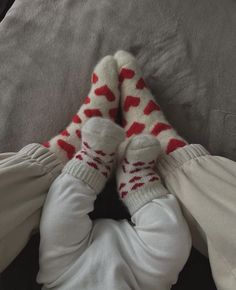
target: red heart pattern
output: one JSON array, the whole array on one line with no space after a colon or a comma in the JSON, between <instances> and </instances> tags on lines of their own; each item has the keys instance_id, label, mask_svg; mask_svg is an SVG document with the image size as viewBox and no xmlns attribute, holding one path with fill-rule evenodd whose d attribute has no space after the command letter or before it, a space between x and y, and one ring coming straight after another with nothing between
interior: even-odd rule
<instances>
[{"instance_id":1,"label":"red heart pattern","mask_svg":"<svg viewBox=\"0 0 236 290\"><path fill-rule=\"evenodd\" d=\"M127 131L126 134L127 137L131 137L133 135L137 135L142 133L145 127L146 126L142 123L136 122L134 122Z\"/></svg>"},{"instance_id":2,"label":"red heart pattern","mask_svg":"<svg viewBox=\"0 0 236 290\"><path fill-rule=\"evenodd\" d=\"M136 84L136 88L142 90L147 87L145 82L143 78L140 78Z\"/></svg>"},{"instance_id":3,"label":"red heart pattern","mask_svg":"<svg viewBox=\"0 0 236 290\"><path fill-rule=\"evenodd\" d=\"M107 155L101 150L97 150L96 152L95 150L96 154L103 156Z\"/></svg>"},{"instance_id":4,"label":"red heart pattern","mask_svg":"<svg viewBox=\"0 0 236 290\"><path fill-rule=\"evenodd\" d=\"M83 160L83 158L81 154L78 154L74 157L80 160Z\"/></svg>"},{"instance_id":5,"label":"red heart pattern","mask_svg":"<svg viewBox=\"0 0 236 290\"><path fill-rule=\"evenodd\" d=\"M90 149L90 147L88 143L84 141L83 144L87 149Z\"/></svg>"},{"instance_id":6,"label":"red heart pattern","mask_svg":"<svg viewBox=\"0 0 236 290\"><path fill-rule=\"evenodd\" d=\"M169 142L166 149L166 153L169 154L179 148L183 147L187 145L187 143L182 140L177 140L179 139L171 138Z\"/></svg>"},{"instance_id":7,"label":"red heart pattern","mask_svg":"<svg viewBox=\"0 0 236 290\"><path fill-rule=\"evenodd\" d=\"M152 135L157 136L163 131L165 130L172 129L172 128L169 124L161 123L156 123L151 132Z\"/></svg>"},{"instance_id":8,"label":"red heart pattern","mask_svg":"<svg viewBox=\"0 0 236 290\"><path fill-rule=\"evenodd\" d=\"M146 163L139 161L134 163L133 162L133 166L142 166Z\"/></svg>"},{"instance_id":9,"label":"red heart pattern","mask_svg":"<svg viewBox=\"0 0 236 290\"><path fill-rule=\"evenodd\" d=\"M64 129L61 133L62 136L70 136L69 132L65 129L65 131Z\"/></svg>"},{"instance_id":10,"label":"red heart pattern","mask_svg":"<svg viewBox=\"0 0 236 290\"><path fill-rule=\"evenodd\" d=\"M76 116L73 116L72 121L73 122L77 124L81 123L82 121L78 115L74 115Z\"/></svg>"},{"instance_id":11,"label":"red heart pattern","mask_svg":"<svg viewBox=\"0 0 236 290\"><path fill-rule=\"evenodd\" d=\"M123 67L120 71L119 76L119 86L125 86L126 84L125 80L130 80L129 87L133 85L133 89L140 90L140 96L135 96L127 94L127 89L126 92L126 97L124 98L123 105L124 114L122 118L122 126L127 127L129 123L128 131L126 129L126 135L128 138L142 133L145 131L150 133L155 136L157 136L163 131L169 130L170 131L169 135L162 135L166 138L170 138L167 146L164 151L168 154L180 147L186 146L184 145L188 144L179 138L171 138L173 129L163 117L161 117L164 122L158 122L158 114L156 119L157 123L153 124L153 119L148 120L148 116L150 115L155 111L161 111L160 107L154 100L151 94L148 90L145 81L135 69L131 69L127 67ZM79 147L80 143L76 147L70 143L74 136L81 139L81 124L88 118L97 116L102 117L108 117L115 121L118 112L117 103L114 107L113 101L117 101L117 97L110 88L108 83L104 83L95 89L94 90L93 85L99 83L101 78L94 71L91 78L92 86L91 92L95 92L93 96L90 95L85 98L84 103L79 113L76 114L72 119L73 128L69 126L58 135L57 139L55 139L58 146L62 151L66 152L68 159L72 158ZM51 145L50 141L43 143L43 145L53 151L54 142ZM140 117L147 116L146 120L141 123L138 119L138 114ZM126 115L134 113L135 119L130 116L126 116ZM134 120L131 124L125 120ZM103 102L103 98L96 98L99 97L105 97ZM151 116L154 118L155 114Z\"/></svg>"},{"instance_id":12,"label":"red heart pattern","mask_svg":"<svg viewBox=\"0 0 236 290\"><path fill-rule=\"evenodd\" d=\"M89 166L94 169L99 171L100 173L106 177L110 175L112 167L107 164L111 161L113 164L114 158L115 157L111 158L110 156L115 156L115 152L107 153L102 150L95 150L94 146L96 146L97 145L92 145L86 140L85 139L82 143L82 147L78 154L76 156L77 159L84 162Z\"/></svg>"},{"instance_id":13,"label":"red heart pattern","mask_svg":"<svg viewBox=\"0 0 236 290\"><path fill-rule=\"evenodd\" d=\"M93 73L92 76L92 81L91 79L92 84L96 84L98 81L98 77L96 73Z\"/></svg>"},{"instance_id":14,"label":"red heart pattern","mask_svg":"<svg viewBox=\"0 0 236 290\"><path fill-rule=\"evenodd\" d=\"M98 167L96 163L94 162L87 162L88 165L93 168L97 170L98 170Z\"/></svg>"},{"instance_id":15,"label":"red heart pattern","mask_svg":"<svg viewBox=\"0 0 236 290\"><path fill-rule=\"evenodd\" d=\"M109 102L111 102L115 100L116 98L114 94L111 90L107 85L105 85L96 89L95 90L95 94L98 96L105 96Z\"/></svg>"},{"instance_id":16,"label":"red heart pattern","mask_svg":"<svg viewBox=\"0 0 236 290\"><path fill-rule=\"evenodd\" d=\"M151 178L150 178L149 182L151 182L159 180L160 179L156 176L155 176Z\"/></svg>"},{"instance_id":17,"label":"red heart pattern","mask_svg":"<svg viewBox=\"0 0 236 290\"><path fill-rule=\"evenodd\" d=\"M91 101L92 100L88 97L90 96L87 96L84 101L84 104L89 104Z\"/></svg>"},{"instance_id":18,"label":"red heart pattern","mask_svg":"<svg viewBox=\"0 0 236 290\"><path fill-rule=\"evenodd\" d=\"M91 76L91 87L89 95L85 98L83 104L78 112L72 117L72 121L70 125L57 136L56 136L51 140L43 143L43 147L44 146L56 154L63 162L67 162L67 159L71 159L76 151L80 150L81 144L80 140L81 138L81 129L83 124L88 118L95 117L101 117L108 118L115 121L117 115L119 102L117 94L113 92L111 88L118 87L119 82L109 76L106 81L105 77L107 73L105 71L109 65L101 61L95 69ZM124 78L125 76L129 77L129 72L124 72ZM115 64L113 68L115 73L117 68Z\"/></svg>"},{"instance_id":19,"label":"red heart pattern","mask_svg":"<svg viewBox=\"0 0 236 290\"><path fill-rule=\"evenodd\" d=\"M187 143L180 137L174 138L174 136L178 136L176 132L171 125L170 125L161 111L161 107L156 103L154 98L150 91L149 91L145 82L139 71L135 69L135 62L131 58L130 63L132 63L132 69L126 66L120 69L120 73L119 78L121 87L122 99L123 114L122 119L122 127L129 127L126 131L126 137L128 138L141 133L150 133L158 138L160 142L162 149L168 154L172 152L178 148L186 145ZM139 90L139 97L131 95L136 91L134 90ZM128 83L124 82L125 78L130 80ZM165 131L165 134L159 134ZM158 111L161 114L157 114ZM128 120L128 123L125 121Z\"/></svg>"},{"instance_id":20,"label":"red heart pattern","mask_svg":"<svg viewBox=\"0 0 236 290\"><path fill-rule=\"evenodd\" d=\"M120 190L127 184L125 183L121 183L119 186L119 190Z\"/></svg>"},{"instance_id":21,"label":"red heart pattern","mask_svg":"<svg viewBox=\"0 0 236 290\"><path fill-rule=\"evenodd\" d=\"M94 117L98 117L102 116L102 114L100 110L98 109L85 109L84 112L85 116L89 118Z\"/></svg>"},{"instance_id":22,"label":"red heart pattern","mask_svg":"<svg viewBox=\"0 0 236 290\"><path fill-rule=\"evenodd\" d=\"M125 68L122 68L119 75L119 82L122 83L124 83L122 82L126 79L131 79L135 76L135 72L133 70Z\"/></svg>"},{"instance_id":23,"label":"red heart pattern","mask_svg":"<svg viewBox=\"0 0 236 290\"><path fill-rule=\"evenodd\" d=\"M125 98L124 105L124 111L127 112L129 111L130 107L137 107L140 103L140 99L141 98L132 96L128 96Z\"/></svg>"},{"instance_id":24,"label":"red heart pattern","mask_svg":"<svg viewBox=\"0 0 236 290\"><path fill-rule=\"evenodd\" d=\"M140 187L144 185L144 183L138 183L134 184L131 188L131 190L135 190Z\"/></svg>"},{"instance_id":25,"label":"red heart pattern","mask_svg":"<svg viewBox=\"0 0 236 290\"><path fill-rule=\"evenodd\" d=\"M143 177L139 176L135 176L129 180L129 183L132 183L141 179Z\"/></svg>"},{"instance_id":26,"label":"red heart pattern","mask_svg":"<svg viewBox=\"0 0 236 290\"><path fill-rule=\"evenodd\" d=\"M146 107L145 106L144 113L145 115L149 115L150 114L154 111L160 111L160 106L157 104L152 100L150 100Z\"/></svg>"},{"instance_id":27,"label":"red heart pattern","mask_svg":"<svg viewBox=\"0 0 236 290\"><path fill-rule=\"evenodd\" d=\"M58 146L64 151L66 152L68 159L72 159L76 151L74 146L61 139L60 138L57 142Z\"/></svg>"},{"instance_id":28,"label":"red heart pattern","mask_svg":"<svg viewBox=\"0 0 236 290\"><path fill-rule=\"evenodd\" d=\"M121 198L123 198L129 193L126 191L122 191L121 194Z\"/></svg>"},{"instance_id":29,"label":"red heart pattern","mask_svg":"<svg viewBox=\"0 0 236 290\"><path fill-rule=\"evenodd\" d=\"M136 190L140 190L144 185L148 185L149 182L153 183L155 181L159 181L159 177L155 171L154 172L155 161L151 156L149 160L146 159L146 156L143 156L144 160L138 152L134 160L127 160L128 155L123 159L122 164L118 165L124 170L118 172L118 189L121 199L124 199L127 195L132 194L132 191ZM127 155L129 151L129 147L127 147ZM136 159L139 155L140 159ZM155 154L154 151L151 152Z\"/></svg>"}]
</instances>

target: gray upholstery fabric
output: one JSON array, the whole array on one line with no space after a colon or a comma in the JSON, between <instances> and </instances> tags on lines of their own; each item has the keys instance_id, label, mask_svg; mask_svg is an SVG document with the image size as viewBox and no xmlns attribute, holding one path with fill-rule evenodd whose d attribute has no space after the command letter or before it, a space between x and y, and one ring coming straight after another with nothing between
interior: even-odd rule
<instances>
[{"instance_id":1,"label":"gray upholstery fabric","mask_svg":"<svg viewBox=\"0 0 236 290\"><path fill-rule=\"evenodd\" d=\"M3 19L6 13L7 12L14 1L15 0L1 0L0 3L0 22Z\"/></svg>"},{"instance_id":2,"label":"gray upholstery fabric","mask_svg":"<svg viewBox=\"0 0 236 290\"><path fill-rule=\"evenodd\" d=\"M208 148L212 153L222 155L236 160L236 84L235 80L236 68L236 13L234 1L224 0L138 0L98 0L59 0L55 1L39 0L16 0L0 25L0 151L14 151L31 142L41 142L57 133L67 124L82 102L88 92L90 76L93 67L100 58L119 49L125 49L136 55L143 68L146 79L157 99L162 106L169 119L190 142L200 143Z\"/></svg>"}]
</instances>

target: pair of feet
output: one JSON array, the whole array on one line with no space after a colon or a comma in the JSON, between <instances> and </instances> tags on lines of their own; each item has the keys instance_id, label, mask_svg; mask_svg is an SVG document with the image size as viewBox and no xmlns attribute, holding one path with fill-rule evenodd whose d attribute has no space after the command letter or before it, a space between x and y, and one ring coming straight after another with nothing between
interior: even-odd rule
<instances>
[{"instance_id":1,"label":"pair of feet","mask_svg":"<svg viewBox=\"0 0 236 290\"><path fill-rule=\"evenodd\" d=\"M43 145L53 152L65 163L74 157L80 162L85 163L92 170L98 171L104 183L110 174L116 151L125 137L128 144L117 170L117 179L118 189L121 199L126 199L128 205L130 197L136 195L135 202L137 201L137 196L142 195L143 190L159 182L159 178L154 169L156 159L160 151L168 154L181 147L187 144L176 132L166 119L160 107L147 87L141 73L141 71L135 58L130 54L124 51L119 51L113 56L107 56L100 61L95 68L91 80L92 84L89 94L85 99L84 103L72 120L72 123L58 135ZM115 124L116 118L120 108L122 116L122 128Z\"/></svg>"},{"instance_id":2,"label":"pair of feet","mask_svg":"<svg viewBox=\"0 0 236 290\"><path fill-rule=\"evenodd\" d=\"M43 144L52 151L64 162L70 160L81 147L81 130L86 121L93 117L102 117L115 121L120 108L122 118L122 126L125 131L127 140L135 136L141 134L151 134L159 140L163 152L169 154L178 148L186 145L186 143L176 132L168 122L165 117L150 91L147 87L136 59L130 54L124 51L119 51L113 56L106 56L96 66L92 75L91 81L92 83L90 91L83 104L77 113L73 118L71 124L57 136Z\"/></svg>"},{"instance_id":3,"label":"pair of feet","mask_svg":"<svg viewBox=\"0 0 236 290\"><path fill-rule=\"evenodd\" d=\"M131 215L145 204L153 199L158 197L165 192L161 184L159 176L155 171L155 162L161 149L159 141L151 135L144 134L140 134L129 140L121 159L118 162L116 170L117 188L120 198L128 208ZM82 128L81 135L82 140L81 149L76 153L74 158L68 163L66 171L75 175L87 184L97 193L101 191L105 185L107 180L110 176L116 159L118 149L120 145L125 138L125 130L112 121L101 117L93 117L85 123Z\"/></svg>"}]
</instances>

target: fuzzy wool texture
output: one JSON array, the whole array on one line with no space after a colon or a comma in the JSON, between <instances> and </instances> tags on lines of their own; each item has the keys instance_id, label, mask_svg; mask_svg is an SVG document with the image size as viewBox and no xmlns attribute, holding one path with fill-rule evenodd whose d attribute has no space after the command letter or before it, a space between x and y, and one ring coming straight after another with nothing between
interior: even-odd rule
<instances>
[{"instance_id":1,"label":"fuzzy wool texture","mask_svg":"<svg viewBox=\"0 0 236 290\"><path fill-rule=\"evenodd\" d=\"M54 137L50 140L43 143L44 146L48 148L51 152L55 153L59 159L66 163L68 160L72 159L81 146L81 132L84 125L88 123L86 130L91 129L91 132L96 131L106 135L108 133L112 136L116 137L115 133L116 133L118 129L114 128L114 132L110 132L110 123L95 117L101 117L115 121L117 116L120 97L120 93L118 87L118 80L117 63L113 56L106 56L97 64L91 76L91 87L89 93L84 102L72 119L71 123L58 135ZM96 118L95 121L89 122L92 118ZM119 133L117 137L119 140ZM93 124L97 121L97 123Z\"/></svg>"},{"instance_id":2,"label":"fuzzy wool texture","mask_svg":"<svg viewBox=\"0 0 236 290\"><path fill-rule=\"evenodd\" d=\"M82 142L81 149L76 153L74 158L66 165L71 174L76 177L80 179L91 187L95 192L100 193L104 187L107 181L111 174L115 159L116 159L117 148L124 139L124 132L122 128L106 118L95 117L88 120L85 124L82 129ZM76 167L76 170L72 169Z\"/></svg>"},{"instance_id":3,"label":"fuzzy wool texture","mask_svg":"<svg viewBox=\"0 0 236 290\"><path fill-rule=\"evenodd\" d=\"M131 216L143 206L154 199L167 194L167 190L162 185L161 180L155 169L156 160L161 150L160 143L154 136L146 134L142 134L137 136L136 136L130 140L127 146L122 160L119 164L116 174L117 184L117 189L120 198L124 203L130 212Z\"/></svg>"},{"instance_id":4,"label":"fuzzy wool texture","mask_svg":"<svg viewBox=\"0 0 236 290\"><path fill-rule=\"evenodd\" d=\"M160 106L155 100L143 77L143 75L137 61L133 55L125 51L118 51L114 56L117 62L119 75L120 89L121 94L120 99L120 108L122 112L122 124L125 130L127 139L132 138L137 135L144 133L153 135L157 138L164 153L169 154L177 149L186 145L187 143L176 131L166 118Z\"/></svg>"}]
</instances>

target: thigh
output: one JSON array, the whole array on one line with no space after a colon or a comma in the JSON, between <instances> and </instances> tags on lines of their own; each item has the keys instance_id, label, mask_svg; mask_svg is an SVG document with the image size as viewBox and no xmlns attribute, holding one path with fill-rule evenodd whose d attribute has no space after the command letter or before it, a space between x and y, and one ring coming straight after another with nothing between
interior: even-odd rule
<instances>
[{"instance_id":1,"label":"thigh","mask_svg":"<svg viewBox=\"0 0 236 290\"><path fill-rule=\"evenodd\" d=\"M25 245L32 230L37 228L39 224L39 218L35 218L35 214L39 212L42 207L46 194L55 176L59 174L61 167L60 162L45 148L38 144L32 144L27 146L17 153L7 153L1 154L0 167L0 258L0 271L2 271L11 261L15 256ZM9 236L14 241L18 241L20 234L22 242L16 243L17 242L10 243L5 240L9 241ZM17 232L20 228L24 229L21 233ZM7 252L7 258L4 252Z\"/></svg>"},{"instance_id":2,"label":"thigh","mask_svg":"<svg viewBox=\"0 0 236 290\"><path fill-rule=\"evenodd\" d=\"M182 164L180 167L176 168L164 176L167 188L177 196L183 205L197 222L201 229L205 234L207 239L209 256L215 280L217 285L221 285L224 280L226 283L224 288L219 287L219 289L234 289L226 287L227 281L234 280L236 286L236 280L235 276L236 270L236 229L235 225L236 217L236 163L228 159L222 157L207 155L196 158L190 159ZM224 269L215 263L217 255L223 260L229 270L230 276L224 276L223 272L217 270Z\"/></svg>"},{"instance_id":3,"label":"thigh","mask_svg":"<svg viewBox=\"0 0 236 290\"><path fill-rule=\"evenodd\" d=\"M4 153L0 153L0 162L5 159L12 157L16 155L16 153L12 152L8 152Z\"/></svg>"}]
</instances>

